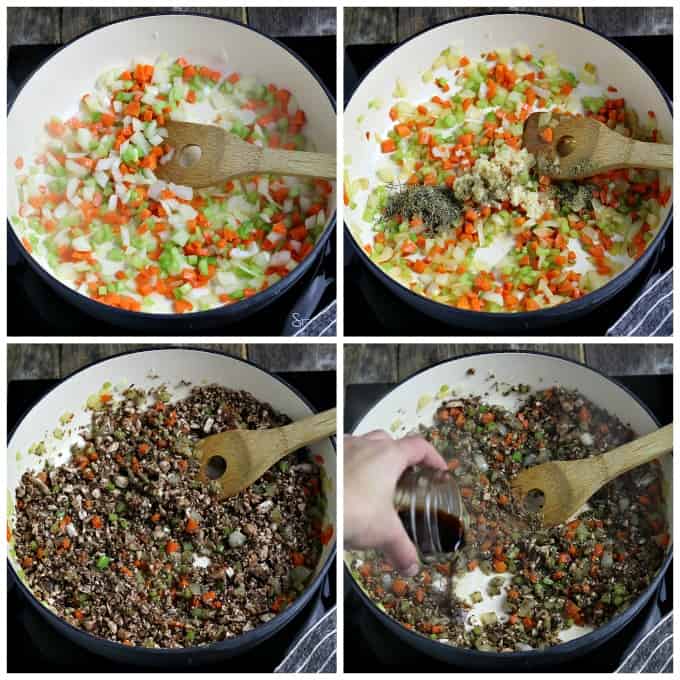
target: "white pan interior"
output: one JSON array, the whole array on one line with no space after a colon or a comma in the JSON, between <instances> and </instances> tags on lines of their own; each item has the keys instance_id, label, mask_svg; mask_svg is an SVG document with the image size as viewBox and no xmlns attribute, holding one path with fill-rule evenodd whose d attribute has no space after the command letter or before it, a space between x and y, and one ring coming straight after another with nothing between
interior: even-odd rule
<instances>
[{"instance_id":1,"label":"white pan interior","mask_svg":"<svg viewBox=\"0 0 680 680\"><path fill-rule=\"evenodd\" d=\"M626 390L603 375L583 365L553 356L527 353L501 353L481 354L453 359L420 372L400 384L370 409L355 428L353 434L360 435L378 429L387 430L397 439L418 428L420 424L431 425L437 407L445 397L436 397L446 392L459 397L480 396L488 403L503 406L513 411L522 399L519 395L502 396L504 389L496 390L494 383L508 387L520 384L528 385L534 391L556 385L578 390L582 395L630 426L636 434L641 436L657 429L654 420L643 406ZM673 536L672 455L667 455L661 460L664 480L663 489L669 533ZM456 593L463 598L476 590L486 591L485 585L492 576L486 578L478 568L456 583ZM478 613L492 610L502 613L505 594L496 598L487 598L472 610ZM561 634L564 641L587 633L590 629L574 626Z\"/></svg>"},{"instance_id":2,"label":"white pan interior","mask_svg":"<svg viewBox=\"0 0 680 680\"><path fill-rule=\"evenodd\" d=\"M345 167L351 180L368 178L369 188L356 194L356 208L345 207L344 218L359 246L373 243L372 225L363 221L362 216L368 195L380 182L376 176L376 171L389 165L372 135L370 141L366 139L366 132L378 133L383 137L394 126L387 113L395 101L394 90L398 79L408 93L407 101L419 103L441 93L434 83L424 83L421 77L443 50L452 46L459 47L465 55L474 58L496 49L528 45L533 54L539 55L547 50L555 52L561 65L571 69L578 77L587 61L596 66L600 85L605 90L610 83L619 89L617 97L624 97L627 104L636 110L641 120L645 122L648 110L654 110L664 142L672 142L672 116L669 107L656 83L635 60L609 40L583 27L549 17L519 14L496 14L462 19L429 30L398 47L371 71L353 94L344 114L344 143ZM662 171L661 182L663 187L672 185L672 171ZM662 224L672 209L670 200L659 215ZM577 269L585 271L587 264L584 256L577 261ZM619 261L629 264L633 261L626 257ZM572 243L578 254L580 245ZM451 75L444 69L440 75Z\"/></svg>"},{"instance_id":3,"label":"white pan interior","mask_svg":"<svg viewBox=\"0 0 680 680\"><path fill-rule=\"evenodd\" d=\"M191 386L178 384L187 380L191 385L218 384L229 388L246 390L262 401L266 402L295 421L313 413L304 400L291 389L267 372L253 365L226 355L190 349L162 349L118 356L90 366L68 378L49 393L28 413L13 435L8 447L8 523L13 529L15 492L24 471L41 469L46 459L54 465L64 464L70 457L70 445L81 440L78 434L81 427L90 425L91 412L84 410L88 397L98 394L105 382L123 389L132 384L146 390L166 383L174 401L188 395ZM322 475L323 486L328 502L326 521L335 527L336 507L336 452L330 440L325 439L310 447L313 454L321 456L324 461ZM317 568L317 574L333 550L335 539L335 535L325 547ZM16 573L22 575L12 545L8 554ZM44 441L46 452L40 455L30 453L31 446ZM63 415L74 413L73 419L67 426L59 422ZM61 429L64 435L61 440L54 436L55 429Z\"/></svg>"},{"instance_id":4,"label":"white pan interior","mask_svg":"<svg viewBox=\"0 0 680 680\"><path fill-rule=\"evenodd\" d=\"M15 181L17 173L13 162L20 155L28 162L41 148L45 124L53 114L66 119L77 113L80 98L93 89L96 79L103 73L115 67L129 67L133 59L143 59L152 64L162 52L230 74L234 71L251 76L264 83L274 83L291 91L307 114L306 134L319 151L336 153L336 114L332 103L319 81L303 64L286 49L269 38L241 25L209 17L183 14L179 15L159 15L130 19L103 27L81 37L52 56L30 79L19 94L8 116L7 154L8 168L8 216L16 215L19 207ZM329 223L335 210L335 194L330 197Z\"/></svg>"}]
</instances>

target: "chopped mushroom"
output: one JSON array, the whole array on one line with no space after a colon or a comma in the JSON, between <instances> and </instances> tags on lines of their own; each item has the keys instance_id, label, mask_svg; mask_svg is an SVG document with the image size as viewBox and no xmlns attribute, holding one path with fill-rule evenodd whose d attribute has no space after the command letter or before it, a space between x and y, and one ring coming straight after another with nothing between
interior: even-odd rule
<instances>
[{"instance_id":1,"label":"chopped mushroom","mask_svg":"<svg viewBox=\"0 0 680 680\"><path fill-rule=\"evenodd\" d=\"M291 454L239 495L220 501L216 487L198 481L199 461L192 457L193 443L210 432L278 427L291 420L245 392L214 385L193 388L189 396L172 404L167 389L147 393L130 387L120 400L112 399L94 410L90 426L83 431L84 445L75 447L67 464L24 475L17 490L16 521L13 531L17 557L33 594L73 625L100 637L132 645L169 648L207 644L242 634L271 619L297 597L320 559L325 534L319 525L326 512L319 467L305 450ZM275 528L270 524L273 507L279 510Z\"/></svg>"},{"instance_id":2,"label":"chopped mushroom","mask_svg":"<svg viewBox=\"0 0 680 680\"><path fill-rule=\"evenodd\" d=\"M404 580L377 551L357 552L351 560L353 575L385 612L408 627L447 644L484 651L510 651L536 649L560 643L559 632L573 625L599 627L627 608L648 586L661 565L670 539L662 493L662 478L659 463L646 464L611 481L589 500L588 508L570 523L547 529L540 528L539 517L518 506L510 490L510 480L524 468L550 460L577 460L608 451L632 439L634 434L626 425L576 392L556 386L528 395L515 414L475 397L444 403L437 410L432 424L419 430L441 453L457 481L470 521L463 548L449 562L423 565L418 575ZM477 569L491 577L485 591L489 597L503 596L503 613L485 612L482 591L472 592L467 600L455 595L457 579ZM516 386L509 391L527 392L526 386ZM470 612L471 602L480 615Z\"/></svg>"}]
</instances>

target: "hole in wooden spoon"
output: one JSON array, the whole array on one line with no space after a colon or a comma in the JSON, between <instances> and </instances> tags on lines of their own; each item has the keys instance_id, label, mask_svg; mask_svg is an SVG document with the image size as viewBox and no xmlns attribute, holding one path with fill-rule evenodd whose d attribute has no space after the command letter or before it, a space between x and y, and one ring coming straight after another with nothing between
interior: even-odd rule
<instances>
[{"instance_id":1,"label":"hole in wooden spoon","mask_svg":"<svg viewBox=\"0 0 680 680\"><path fill-rule=\"evenodd\" d=\"M576 141L574 137L569 135L565 135L559 139L556 147L559 155L563 157L567 156L573 152L576 145Z\"/></svg>"},{"instance_id":2,"label":"hole in wooden spoon","mask_svg":"<svg viewBox=\"0 0 680 680\"><path fill-rule=\"evenodd\" d=\"M179 164L184 168L189 168L196 164L200 161L202 154L201 147L197 145L187 145L180 152L178 160Z\"/></svg>"},{"instance_id":3,"label":"hole in wooden spoon","mask_svg":"<svg viewBox=\"0 0 680 680\"><path fill-rule=\"evenodd\" d=\"M218 479L226 472L227 466L227 461L220 456L213 456L208 461L206 467L206 474L209 479L214 480Z\"/></svg>"},{"instance_id":4,"label":"hole in wooden spoon","mask_svg":"<svg viewBox=\"0 0 680 680\"><path fill-rule=\"evenodd\" d=\"M526 510L532 513L536 513L543 509L545 500L545 495L543 491L539 489L531 489L526 495L524 503Z\"/></svg>"}]
</instances>

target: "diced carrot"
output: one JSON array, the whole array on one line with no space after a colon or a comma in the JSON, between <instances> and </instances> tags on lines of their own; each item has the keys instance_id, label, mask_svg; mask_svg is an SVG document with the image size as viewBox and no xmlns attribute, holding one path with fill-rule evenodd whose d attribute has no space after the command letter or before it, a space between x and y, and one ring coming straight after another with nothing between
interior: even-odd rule
<instances>
[{"instance_id":1,"label":"diced carrot","mask_svg":"<svg viewBox=\"0 0 680 680\"><path fill-rule=\"evenodd\" d=\"M407 592L408 588L408 582L402 579L394 579L392 583L392 590L394 594L401 597Z\"/></svg>"},{"instance_id":2,"label":"diced carrot","mask_svg":"<svg viewBox=\"0 0 680 680\"><path fill-rule=\"evenodd\" d=\"M179 299L174 301L173 306L175 313L179 314L193 310L193 304L188 301Z\"/></svg>"},{"instance_id":3,"label":"diced carrot","mask_svg":"<svg viewBox=\"0 0 680 680\"><path fill-rule=\"evenodd\" d=\"M322 545L327 545L330 541L334 533L333 525L327 525L321 532L319 537Z\"/></svg>"},{"instance_id":4,"label":"diced carrot","mask_svg":"<svg viewBox=\"0 0 680 680\"><path fill-rule=\"evenodd\" d=\"M141 109L141 104L137 101L132 101L126 106L124 110L124 114L135 117L139 116Z\"/></svg>"},{"instance_id":5,"label":"diced carrot","mask_svg":"<svg viewBox=\"0 0 680 680\"><path fill-rule=\"evenodd\" d=\"M47 127L47 131L50 136L60 138L65 134L66 130L65 126L55 118L48 123Z\"/></svg>"},{"instance_id":6,"label":"diced carrot","mask_svg":"<svg viewBox=\"0 0 680 680\"><path fill-rule=\"evenodd\" d=\"M499 560L494 560L493 565L494 570L498 573L503 573L507 571L507 563L503 560L497 559Z\"/></svg>"}]
</instances>

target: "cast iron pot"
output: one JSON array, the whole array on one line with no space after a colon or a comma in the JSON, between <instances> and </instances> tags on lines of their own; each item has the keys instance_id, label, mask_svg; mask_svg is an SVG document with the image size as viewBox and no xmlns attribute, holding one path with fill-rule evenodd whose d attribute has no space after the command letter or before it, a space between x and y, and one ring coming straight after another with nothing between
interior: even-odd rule
<instances>
[{"instance_id":1,"label":"cast iron pot","mask_svg":"<svg viewBox=\"0 0 680 680\"><path fill-rule=\"evenodd\" d=\"M363 78L346 106L344 118L344 153L351 157L350 177L368 177L373 184L376 170L385 163L377 144L367 144L365 130L385 131L389 125L387 114L397 78L407 87L409 101L416 102L428 99L435 93L432 85L424 84L420 78L442 50L454 44L460 45L466 54L473 56L499 48L527 44L534 52L541 46L556 52L559 62L579 71L586 61L596 65L600 84L606 88L611 83L619 89L619 93L642 117L650 110L655 110L658 125L666 141L672 140L672 111L670 99L653 75L625 48L598 32L571 21L529 13L491 13L448 21L419 33L396 47ZM354 212L346 207L345 222L360 227L363 242L359 243L347 226L349 239L363 265L401 300L424 314L450 326L493 332L532 331L573 321L591 312L611 299L633 282L651 260L662 241L672 219L672 201L661 211L661 225L656 236L639 259L604 286L579 299L561 305L532 312L496 313L467 311L435 301L414 292L391 277L367 256L362 246L371 239L369 226L360 219L364 200ZM672 172L664 171L664 181L671 187ZM371 101L383 102L379 109L368 107Z\"/></svg>"},{"instance_id":2,"label":"cast iron pot","mask_svg":"<svg viewBox=\"0 0 680 680\"><path fill-rule=\"evenodd\" d=\"M336 152L335 100L309 65L284 45L254 29L226 19L184 13L149 15L121 20L90 31L73 40L49 57L21 87L8 113L8 215L16 215L18 210L14 162L17 156L33 158L39 133L50 115L73 115L81 96L91 89L99 75L117 65L124 66L131 59L144 57L152 62L162 53L180 56L222 71L227 69L254 76L263 81L280 83L293 93L308 117L307 132L320 151ZM55 277L41 262L26 251L10 224L8 230L16 248L23 254L32 270L60 296L86 314L111 324L137 331L171 332L178 335L203 329L225 327L248 317L272 304L302 278L322 255L335 226L335 198L333 194L327 224L313 251L285 278L253 297L208 311L183 314L158 314L128 311L102 304L78 292Z\"/></svg>"},{"instance_id":3,"label":"cast iron pot","mask_svg":"<svg viewBox=\"0 0 680 680\"><path fill-rule=\"evenodd\" d=\"M439 401L435 397L425 409L417 412L417 403L422 395L435 396L442 385L449 385L459 397L482 396L485 401L513 408L517 401L517 395L504 397L491 387L495 383L512 385L527 384L534 390L556 385L577 389L582 395L631 426L639 436L659 428L657 419L642 402L622 385L593 369L570 360L548 354L506 351L486 354L476 354L443 361L419 372L401 382L371 408L356 426L352 434L359 435L378 429L388 430L397 417L401 424L396 436L403 436L421 424L430 424ZM522 671L573 660L594 650L623 629L648 602L659 586L672 559L672 544L668 547L665 559L646 590L623 612L592 632L555 646L540 650L505 653L470 650L441 643L406 628L378 608L349 573L349 556L345 555L346 571L354 589L361 601L377 619L401 640L425 655L446 663L476 670ZM661 461L663 473L663 493L666 505L666 516L671 536L673 523L672 502L672 455L667 455ZM467 374L471 368L475 374Z\"/></svg>"},{"instance_id":4,"label":"cast iron pot","mask_svg":"<svg viewBox=\"0 0 680 680\"><path fill-rule=\"evenodd\" d=\"M194 385L215 383L247 391L297 421L315 411L302 395L278 377L245 360L206 350L167 348L122 354L97 362L74 373L59 383L25 414L11 435L8 446L8 495L14 508L16 488L24 471L41 468L46 459L56 466L68 461L70 445L78 440L77 430L89 424L89 414L83 409L89 396L98 393L104 383L135 385L145 389L165 383L172 389L173 399L187 395L190 387L174 387L184 380ZM137 646L133 647L94 636L68 623L35 597L24 579L11 543L9 550L9 569L23 595L52 626L71 641L112 660L143 666L175 668L213 662L235 656L247 651L266 640L292 621L312 599L323 581L335 554L335 540L326 545L308 587L288 608L271 620L235 638L206 645L179 649L154 649ZM336 455L333 440L326 439L310 447L313 453L322 457L328 507L326 521L335 525L336 509ZM63 440L55 440L50 434L59 424L59 417L68 412L76 414ZM27 450L42 436L48 439L48 453L41 456L30 455ZM9 528L14 526L14 512L7 520Z\"/></svg>"}]
</instances>

